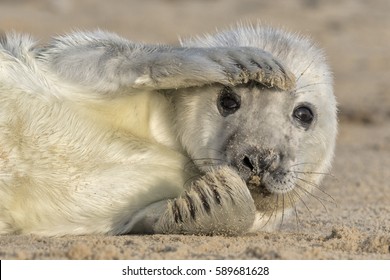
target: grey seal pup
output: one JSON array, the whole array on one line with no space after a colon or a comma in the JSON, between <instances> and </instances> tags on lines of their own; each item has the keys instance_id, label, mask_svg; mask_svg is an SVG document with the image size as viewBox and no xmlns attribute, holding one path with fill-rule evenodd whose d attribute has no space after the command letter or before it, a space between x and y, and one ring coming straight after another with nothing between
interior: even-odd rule
<instances>
[{"instance_id":1,"label":"grey seal pup","mask_svg":"<svg viewBox=\"0 0 390 280\"><path fill-rule=\"evenodd\" d=\"M39 46L29 36L12 33L0 37L0 233L31 233L43 235L151 233L226 234L232 235L265 229L271 230L292 211L301 198L316 188L331 165L337 129L336 104L332 87L332 77L322 52L308 39L273 28L257 26L240 26L215 34L181 41L181 46L151 45L132 42L108 32L78 32L54 38L47 45Z\"/></svg>"}]
</instances>

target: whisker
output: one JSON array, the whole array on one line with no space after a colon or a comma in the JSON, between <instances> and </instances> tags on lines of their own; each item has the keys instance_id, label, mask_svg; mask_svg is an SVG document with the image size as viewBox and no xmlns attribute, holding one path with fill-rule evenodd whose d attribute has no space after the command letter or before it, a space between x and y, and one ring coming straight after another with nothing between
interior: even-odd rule
<instances>
[{"instance_id":1,"label":"whisker","mask_svg":"<svg viewBox=\"0 0 390 280\"><path fill-rule=\"evenodd\" d=\"M322 205L326 212L328 213L328 209L327 208L322 201L323 200L330 203L330 201L324 200L324 199L314 195L315 194L313 194L309 192L304 188L298 184L295 185L300 189L305 193L306 193L307 196L310 196L314 198L318 201L319 201L321 205Z\"/></svg>"},{"instance_id":2,"label":"whisker","mask_svg":"<svg viewBox=\"0 0 390 280\"><path fill-rule=\"evenodd\" d=\"M273 213L271 214L275 214L275 221L277 218L277 211L274 210L278 210L277 209L279 205L279 194L276 194L276 201Z\"/></svg>"},{"instance_id":3,"label":"whisker","mask_svg":"<svg viewBox=\"0 0 390 280\"><path fill-rule=\"evenodd\" d=\"M302 203L309 213L311 217L315 219L318 223L318 219L314 216L312 212L309 208L306 203L297 191L298 190L292 190L296 195Z\"/></svg>"},{"instance_id":4,"label":"whisker","mask_svg":"<svg viewBox=\"0 0 390 280\"><path fill-rule=\"evenodd\" d=\"M314 57L304 70L303 70L299 76L296 80L296 82L297 84L300 79L306 72L314 62L316 59L316 57Z\"/></svg>"},{"instance_id":5,"label":"whisker","mask_svg":"<svg viewBox=\"0 0 390 280\"><path fill-rule=\"evenodd\" d=\"M282 213L280 225L279 230L283 229L282 228L283 222L284 222L285 208L285 196L286 195L282 194Z\"/></svg>"},{"instance_id":6,"label":"whisker","mask_svg":"<svg viewBox=\"0 0 390 280\"><path fill-rule=\"evenodd\" d=\"M295 94L308 93L319 92L316 90L304 90L300 91L294 90L293 93Z\"/></svg>"},{"instance_id":7,"label":"whisker","mask_svg":"<svg viewBox=\"0 0 390 280\"><path fill-rule=\"evenodd\" d=\"M275 203L274 206L274 207L268 209L272 211L271 212L268 219L264 225L261 227L264 228L269 223L272 217L274 212L275 212L276 207L277 207ZM266 213L268 213L268 211L265 211L265 212L262 217L264 217ZM269 202L269 204L267 206L271 204ZM276 198L277 200L277 197Z\"/></svg>"},{"instance_id":8,"label":"whisker","mask_svg":"<svg viewBox=\"0 0 390 280\"><path fill-rule=\"evenodd\" d=\"M296 166L309 164L314 165L318 164L317 163L311 162L302 162L304 163L300 163L294 164L290 166L289 167L288 169L292 168L290 167L295 167Z\"/></svg>"},{"instance_id":9,"label":"whisker","mask_svg":"<svg viewBox=\"0 0 390 280\"><path fill-rule=\"evenodd\" d=\"M298 88L297 88L293 91L292 91L293 93L297 92L297 91L311 86L322 85L330 85L331 83L322 82L320 83L315 83L307 84Z\"/></svg>"},{"instance_id":10,"label":"whisker","mask_svg":"<svg viewBox=\"0 0 390 280\"><path fill-rule=\"evenodd\" d=\"M265 206L266 211L264 211L264 212L259 218L260 221L263 217L264 219L264 217L268 212L268 210L273 209L269 207L271 204L272 203L268 201L266 205Z\"/></svg>"},{"instance_id":11,"label":"whisker","mask_svg":"<svg viewBox=\"0 0 390 280\"><path fill-rule=\"evenodd\" d=\"M307 174L315 174L329 176L333 178L336 178L335 175L334 175L330 173L325 172L321 172L305 171L300 171L290 170L285 171L290 173Z\"/></svg>"},{"instance_id":12,"label":"whisker","mask_svg":"<svg viewBox=\"0 0 390 280\"><path fill-rule=\"evenodd\" d=\"M296 220L296 225L298 231L299 228L299 220L298 215L297 208L295 200L291 197L289 192L287 192L287 195L289 200L291 204L292 206L293 204Z\"/></svg>"},{"instance_id":13,"label":"whisker","mask_svg":"<svg viewBox=\"0 0 390 280\"><path fill-rule=\"evenodd\" d=\"M327 203L337 204L334 198L329 194L322 189L316 184L312 182L306 180L296 176L292 177L302 181L303 182L315 188L325 195L331 199L331 201L329 201L323 198L320 198L324 201L329 202Z\"/></svg>"}]
</instances>

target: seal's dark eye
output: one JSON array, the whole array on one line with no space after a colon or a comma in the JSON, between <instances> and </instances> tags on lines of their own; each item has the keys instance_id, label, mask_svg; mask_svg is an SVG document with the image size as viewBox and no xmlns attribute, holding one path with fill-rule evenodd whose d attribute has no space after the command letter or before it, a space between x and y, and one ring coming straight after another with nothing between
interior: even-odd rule
<instances>
[{"instance_id":1,"label":"seal's dark eye","mask_svg":"<svg viewBox=\"0 0 390 280\"><path fill-rule=\"evenodd\" d=\"M225 117L229 115L234 113L240 108L241 102L240 96L233 92L231 88L227 87L225 87L221 91L217 101L217 106L219 111L221 115Z\"/></svg>"},{"instance_id":2,"label":"seal's dark eye","mask_svg":"<svg viewBox=\"0 0 390 280\"><path fill-rule=\"evenodd\" d=\"M314 116L312 110L307 106L303 105L295 108L293 113L293 117L300 122L303 126L307 128L312 122L314 118Z\"/></svg>"}]
</instances>

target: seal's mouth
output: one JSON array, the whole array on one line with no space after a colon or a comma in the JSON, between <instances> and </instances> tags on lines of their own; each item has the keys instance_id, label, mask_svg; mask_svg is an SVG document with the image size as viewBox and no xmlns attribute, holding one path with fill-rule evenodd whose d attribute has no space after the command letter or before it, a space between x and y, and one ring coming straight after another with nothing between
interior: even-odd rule
<instances>
[{"instance_id":1,"label":"seal's mouth","mask_svg":"<svg viewBox=\"0 0 390 280\"><path fill-rule=\"evenodd\" d=\"M247 182L248 189L252 192L262 195L263 197L267 197L272 195L272 194L267 188L262 181L260 176L258 175L252 175Z\"/></svg>"},{"instance_id":2,"label":"seal's mouth","mask_svg":"<svg viewBox=\"0 0 390 280\"><path fill-rule=\"evenodd\" d=\"M247 181L247 186L251 194L257 211L258 211L264 215L266 214L272 216L274 212L275 214L291 207L295 204L296 200L295 198L289 195L286 196L286 193L282 193L274 192L267 187L267 182L264 182L266 178L260 174L253 174Z\"/></svg>"}]
</instances>

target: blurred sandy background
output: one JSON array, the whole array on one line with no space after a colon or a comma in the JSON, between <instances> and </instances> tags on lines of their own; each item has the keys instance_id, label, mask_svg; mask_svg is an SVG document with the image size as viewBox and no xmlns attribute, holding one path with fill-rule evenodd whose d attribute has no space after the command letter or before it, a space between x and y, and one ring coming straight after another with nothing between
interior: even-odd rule
<instances>
[{"instance_id":1,"label":"blurred sandy background","mask_svg":"<svg viewBox=\"0 0 390 280\"><path fill-rule=\"evenodd\" d=\"M390 1L386 0L299 0L291 1L239 0L200 0L196 1L176 0L109 0L0 0L0 31L14 30L32 34L43 42L51 36L77 29L91 29L100 28L115 32L132 40L151 42L177 43L177 36L184 37L222 29L238 21L261 22L311 36L326 52L335 77L335 90L340 110L340 129L332 177L327 178L323 184L324 190L334 198L337 204L324 202L327 210L315 198L305 197L307 208L302 204L298 209L300 224L296 225L294 218L276 232L235 237L163 236L124 236L116 237L92 236L51 238L32 236L0 236L0 259L62 259L66 258L75 259L241 259L390 259ZM323 199L329 199L325 194L318 193Z\"/></svg>"}]
</instances>

